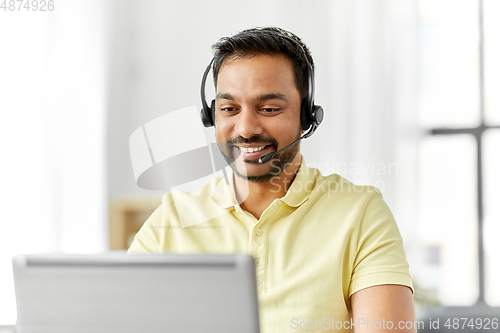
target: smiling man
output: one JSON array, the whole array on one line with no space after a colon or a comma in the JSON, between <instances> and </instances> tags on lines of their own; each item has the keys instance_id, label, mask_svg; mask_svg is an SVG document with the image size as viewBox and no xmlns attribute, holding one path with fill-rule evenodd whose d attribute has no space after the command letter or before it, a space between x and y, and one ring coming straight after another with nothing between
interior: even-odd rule
<instances>
[{"instance_id":1,"label":"smiling man","mask_svg":"<svg viewBox=\"0 0 500 333\"><path fill-rule=\"evenodd\" d=\"M245 201L239 200L243 209L249 212L258 219L266 208L276 199L285 195L301 164L300 148L297 144L274 156L271 163L260 164L258 160L264 155L282 148L300 137L302 132L300 124L301 95L295 82L292 61L283 55L275 54L255 54L229 57L223 63L218 73L215 124L217 141L227 143L219 148L236 175L235 184L237 198L243 197L237 189L244 189L248 195Z\"/></svg>"},{"instance_id":2,"label":"smiling man","mask_svg":"<svg viewBox=\"0 0 500 333\"><path fill-rule=\"evenodd\" d=\"M401 237L393 217L378 190L370 186L356 186L338 175L323 176L318 170L307 166L300 152L299 137L312 126L313 102L313 61L307 48L297 36L278 28L257 28L243 31L234 36L222 39L214 45L213 71L216 88L216 100L202 111L204 124L214 125L220 150L233 171L229 187L220 176L192 194L173 190L164 196L161 205L141 228L129 250L130 253L179 252L247 253L255 256L262 332L329 331L333 329L342 332L386 332L396 329L400 332L416 332L411 280ZM266 164L264 157L274 153Z\"/></svg>"}]
</instances>

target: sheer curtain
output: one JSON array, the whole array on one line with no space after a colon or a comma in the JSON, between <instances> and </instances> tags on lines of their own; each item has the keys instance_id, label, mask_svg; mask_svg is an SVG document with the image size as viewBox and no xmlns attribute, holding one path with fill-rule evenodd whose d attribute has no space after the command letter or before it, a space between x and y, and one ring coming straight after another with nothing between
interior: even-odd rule
<instances>
[{"instance_id":1,"label":"sheer curtain","mask_svg":"<svg viewBox=\"0 0 500 333\"><path fill-rule=\"evenodd\" d=\"M330 101L332 112L325 117L326 126L315 135L320 149L312 150L313 159L326 171L340 173L352 182L373 185L379 188L394 214L403 237L409 260L418 253L415 235L417 208L417 148L419 138L422 134L418 126L417 117L419 94L419 56L418 11L417 0L364 0L346 1L338 0L332 2L329 32L331 42L320 45L328 55L329 62L324 73L318 73L317 99ZM304 142L304 147L308 150L310 142ZM330 159L325 166L326 156Z\"/></svg>"},{"instance_id":2,"label":"sheer curtain","mask_svg":"<svg viewBox=\"0 0 500 333\"><path fill-rule=\"evenodd\" d=\"M100 1L74 0L62 2L56 1L53 11L0 11L0 118L0 173L2 180L0 189L0 324L14 324L16 315L11 265L11 257L17 253L60 252L77 253L99 252L107 249L107 226L104 136L106 99L105 94L105 39L103 19L106 14L104 3Z\"/></svg>"}]
</instances>

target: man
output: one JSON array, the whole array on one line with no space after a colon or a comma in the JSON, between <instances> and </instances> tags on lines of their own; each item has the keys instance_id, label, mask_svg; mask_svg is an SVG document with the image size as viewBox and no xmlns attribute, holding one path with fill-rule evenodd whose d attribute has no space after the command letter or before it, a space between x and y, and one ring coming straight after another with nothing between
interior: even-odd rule
<instances>
[{"instance_id":1,"label":"man","mask_svg":"<svg viewBox=\"0 0 500 333\"><path fill-rule=\"evenodd\" d=\"M312 98L309 85L313 67L313 61L307 48L296 35L278 28L257 28L243 31L232 37L222 39L214 45L214 78L217 91L213 113L217 142L232 170L229 188L222 177L216 178L194 193L171 191L163 197L162 205L155 211L138 233L129 251L133 253L156 252L208 252L221 253L242 252L255 256L262 332L288 332L300 330L329 331L383 332L396 329L400 332L417 332L410 324L401 327L400 322L415 322L411 280L400 234L392 215L378 190L369 186L356 186L336 174L324 177L317 170L306 166L298 142L278 153L267 163L259 163L259 158L292 144L305 131L301 106Z\"/></svg>"}]
</instances>

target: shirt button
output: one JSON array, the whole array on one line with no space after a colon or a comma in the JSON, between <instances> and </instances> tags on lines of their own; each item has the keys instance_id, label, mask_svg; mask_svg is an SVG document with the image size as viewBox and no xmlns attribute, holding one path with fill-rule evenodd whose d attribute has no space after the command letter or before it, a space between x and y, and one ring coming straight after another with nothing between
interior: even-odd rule
<instances>
[{"instance_id":1,"label":"shirt button","mask_svg":"<svg viewBox=\"0 0 500 333\"><path fill-rule=\"evenodd\" d=\"M258 259L255 260L257 266L260 266L260 260Z\"/></svg>"},{"instance_id":2,"label":"shirt button","mask_svg":"<svg viewBox=\"0 0 500 333\"><path fill-rule=\"evenodd\" d=\"M256 232L257 235L260 236L264 233L263 232L262 229L257 229Z\"/></svg>"}]
</instances>

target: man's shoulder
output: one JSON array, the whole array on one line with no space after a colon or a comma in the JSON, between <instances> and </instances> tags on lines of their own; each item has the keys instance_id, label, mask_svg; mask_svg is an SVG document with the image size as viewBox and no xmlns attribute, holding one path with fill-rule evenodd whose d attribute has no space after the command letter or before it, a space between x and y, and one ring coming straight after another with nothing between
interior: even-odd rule
<instances>
[{"instance_id":1,"label":"man's shoulder","mask_svg":"<svg viewBox=\"0 0 500 333\"><path fill-rule=\"evenodd\" d=\"M228 210L217 203L217 196L221 196L225 197L229 196L228 190L225 181L223 177L213 177L204 185L194 191L185 191L178 189L173 189L162 196L162 207L165 213L164 220L170 223L175 223L172 221L177 221L183 227L187 227L196 224L209 221L226 213Z\"/></svg>"},{"instance_id":2,"label":"man's shoulder","mask_svg":"<svg viewBox=\"0 0 500 333\"><path fill-rule=\"evenodd\" d=\"M198 201L205 201L211 197L218 187L220 182L225 179L222 177L212 177L202 186L193 191L188 191L176 188L171 189L171 190L163 195L162 200L162 204L171 206L177 200L185 201L194 203Z\"/></svg>"}]
</instances>

